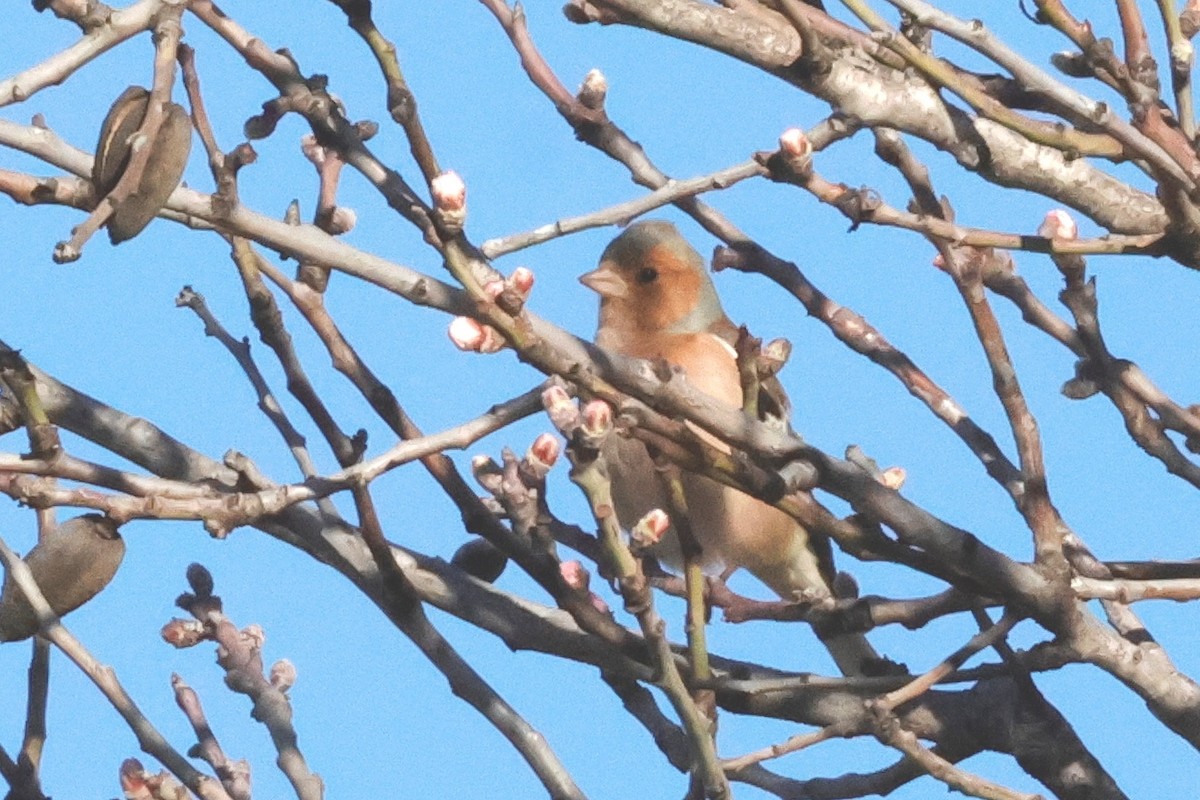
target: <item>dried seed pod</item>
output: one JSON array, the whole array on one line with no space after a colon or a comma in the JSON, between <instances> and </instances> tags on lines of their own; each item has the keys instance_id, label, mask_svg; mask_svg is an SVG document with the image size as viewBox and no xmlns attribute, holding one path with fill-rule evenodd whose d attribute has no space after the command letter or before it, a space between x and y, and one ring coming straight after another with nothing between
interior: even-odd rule
<instances>
[{"instance_id":1,"label":"dried seed pod","mask_svg":"<svg viewBox=\"0 0 1200 800\"><path fill-rule=\"evenodd\" d=\"M95 596L112 580L125 554L125 544L113 521L103 515L89 514L71 519L56 527L23 558L46 600L57 615L62 616L81 606ZM0 595L0 642L15 641L30 637L38 631L38 622L31 605L10 575L6 575Z\"/></svg>"},{"instance_id":2,"label":"dried seed pod","mask_svg":"<svg viewBox=\"0 0 1200 800\"><path fill-rule=\"evenodd\" d=\"M149 91L139 86L129 86L117 99L110 108L102 124L96 150L92 173L92 180L98 195L106 195L115 187L129 160L130 150L129 141L140 125L148 103Z\"/></svg>"},{"instance_id":3,"label":"dried seed pod","mask_svg":"<svg viewBox=\"0 0 1200 800\"><path fill-rule=\"evenodd\" d=\"M136 236L153 219L181 180L191 148L191 124L186 110L171 101L164 105L164 117L154 141L145 145L152 148L143 174L135 190L115 207L107 225L111 242L116 244ZM92 176L97 192L106 196L115 187L128 166L132 152L132 138L142 124L150 100L150 91L138 86L131 86L124 91L112 105L101 127Z\"/></svg>"}]
</instances>

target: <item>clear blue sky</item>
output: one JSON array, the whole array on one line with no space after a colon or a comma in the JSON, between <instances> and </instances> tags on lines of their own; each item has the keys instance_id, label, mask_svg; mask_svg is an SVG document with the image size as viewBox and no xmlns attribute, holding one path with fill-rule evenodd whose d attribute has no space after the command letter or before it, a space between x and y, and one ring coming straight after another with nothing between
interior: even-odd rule
<instances>
[{"instance_id":1,"label":"clear blue sky","mask_svg":"<svg viewBox=\"0 0 1200 800\"><path fill-rule=\"evenodd\" d=\"M300 672L292 697L302 750L333 796L536 797L543 791L519 757L369 605L331 571L250 528L213 542L197 523L139 523L124 528L130 551L113 585L67 623L119 676L144 711L181 750L192 740L168 686L173 671L197 688L227 753L252 760L258 797L288 796L264 730L248 718L248 701L225 691L208 646L177 653L157 638L192 560L208 565L234 622L264 626L266 660L288 657ZM161 221L119 249L97 237L76 265L52 265L50 251L84 217L65 209L28 209L0 200L0 336L56 377L134 415L144 416L211 457L237 448L279 481L295 480L296 470L233 361L173 299L184 284L197 289L234 334L252 336L258 360L297 423L305 421L247 319L240 283L221 240ZM457 2L377 4L379 24L395 44L441 163L463 175L469 187L468 235L477 242L639 196L621 167L576 141L547 100L528 83L504 34L482 5ZM906 496L1016 558L1030 557L1030 535L1009 501L955 437L889 376L846 348L764 278L726 273L716 279L730 315L762 337L787 336L796 350L783 376L796 408L795 426L810 440L834 454L856 443L882 464L907 468ZM574 87L595 66L610 80L608 112L671 175L689 178L743 161L791 126L812 126L828 113L826 106L740 63L638 30L568 24L553 2L527 8L532 34L565 84ZM799 190L755 181L711 200L774 252L797 262L831 298L863 314L950 392L1012 455L1011 438L963 304L920 237L866 226L850 234L845 219ZM1103 559L1185 558L1195 555L1196 493L1137 451L1103 397L1075 403L1058 394L1074 359L996 300L1019 374L1045 441L1052 496L1065 517ZM509 651L500 643L436 612L434 621L481 673L543 733L590 797L679 797L685 785L591 669ZM328 300L350 338L422 427L432 432L470 417L541 380L509 353L484 358L456 352L444 335L447 319L335 274ZM1198 276L1173 263L1095 258L1103 324L1112 352L1137 361L1172 396L1186 404L1200 395L1194 352ZM1156 724L1137 697L1097 670L1078 666L1037 680L1127 792L1140 797L1194 798L1196 752ZM354 118L381 121L373 150L418 184L401 132L388 121L376 66L331 3L229 3L225 10L272 46L289 48L306 73L325 73ZM114 797L119 762L138 752L135 740L95 689L63 658L55 656L45 787L59 798ZM23 123L36 112L71 143L91 150L106 107L126 84L149 83L152 47L145 36L95 61L65 83L1 113ZM591 266L614 231L601 229L498 260L505 273L522 264L537 271L533 310L581 336L594 330L594 297L574 279ZM454 508L415 465L376 483L386 531L397 542L447 559L465 539ZM272 96L269 86L196 19L184 18L222 146L240 142L241 123ZM256 211L279 216L294 197L310 217L317 181L298 149L303 122L289 116L241 176L241 198ZM1051 203L984 184L927 147L917 147L966 224L1032 233ZM439 260L361 178L347 171L340 200L359 214L347 242L438 276ZM713 651L788 668L833 669L805 629L717 623L710 630ZM21 3L0 35L0 74L8 77L75 39L75 29ZM294 313L287 316L311 373L346 429L368 428L374 453L393 440L336 374ZM862 135L818 156L817 169L830 180L875 187L896 207L908 198ZM768 765L798 778L875 770L896 758L873 743L834 742ZM972 633L965 623L945 620L916 633L881 630L872 637L888 654L921 672L954 650ZM1188 674L1200 673L1193 607L1141 603L1138 610ZM0 740L11 752L19 745L28 645L0 645ZM736 755L797 733L793 725L721 715L721 755ZM903 596L939 590L930 579L841 557L868 593ZM1040 63L1064 45L1024 20L1011 2L987 20ZM1018 268L1048 304L1055 305L1060 280L1048 258L1019 254ZM22 552L35 541L33 514L0 501L0 535ZM523 448L548 424L535 418L454 456ZM1029 792L1037 789L1005 756L972 758L965 767ZM552 503L563 516L583 522L583 507L561 466L553 472ZM212 184L197 141L186 180L206 192ZM715 241L679 214L664 210L705 253ZM911 800L945 790L923 778L894 795ZM511 569L501 588L547 599ZM52 174L25 158L3 153L0 167ZM309 443L324 471L336 466L308 425ZM1012 637L1022 647L1045 637L1027 622ZM683 628L677 604L663 605L676 638ZM5 452L27 448L20 433L0 441ZM101 458L93 447L67 440L83 456Z\"/></svg>"}]
</instances>

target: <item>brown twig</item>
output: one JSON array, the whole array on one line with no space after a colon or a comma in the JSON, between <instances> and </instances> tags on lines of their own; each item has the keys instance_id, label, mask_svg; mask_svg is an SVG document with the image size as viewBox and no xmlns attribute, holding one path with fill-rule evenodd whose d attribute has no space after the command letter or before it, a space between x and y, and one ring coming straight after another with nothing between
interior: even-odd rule
<instances>
[{"instance_id":1,"label":"brown twig","mask_svg":"<svg viewBox=\"0 0 1200 800\"><path fill-rule=\"evenodd\" d=\"M887 693L876 701L883 708L893 712L902 705L915 699L961 668L968 659L980 651L992 646L995 642L1004 637L1022 618L1018 615L1007 612L1000 622L977 634L969 641L937 665L911 681L903 687Z\"/></svg>"},{"instance_id":2,"label":"brown twig","mask_svg":"<svg viewBox=\"0 0 1200 800\"><path fill-rule=\"evenodd\" d=\"M387 106L392 119L403 127L410 146L410 150L427 183L442 172L420 119L415 96L405 80L396 53L395 45L385 38L376 25L371 15L371 3L367 0L329 0L345 12L349 26L360 36L369 47L376 60L385 79L387 90Z\"/></svg>"},{"instance_id":3,"label":"brown twig","mask_svg":"<svg viewBox=\"0 0 1200 800\"><path fill-rule=\"evenodd\" d=\"M217 642L217 663L226 671L226 683L232 691L248 696L253 702L251 716L267 728L278 755L277 764L289 781L300 800L320 800L325 792L321 778L310 770L298 744L291 703L286 693L291 684L276 681L274 668L271 676L265 675L262 653L263 631L255 624L240 631L224 613L221 599L213 593L213 577L203 566L194 563L186 570L191 592L182 594L175 603L201 623L198 631L185 620L174 619L165 625L161 634L167 642L177 647L192 647L205 640ZM242 782L235 779L234 784L240 787Z\"/></svg>"},{"instance_id":4,"label":"brown twig","mask_svg":"<svg viewBox=\"0 0 1200 800\"><path fill-rule=\"evenodd\" d=\"M702 783L705 796L720 800L730 797L728 781L720 765L715 746L712 723L690 694L665 633L665 623L656 611L650 587L640 563L633 555L623 538L614 510L611 484L600 448L603 438L612 433L611 417L606 428L591 430L584 427L584 418L570 400L560 403L548 403L551 420L569 441L567 451L572 464L571 479L586 495L598 528L604 555L604 564L624 599L626 610L636 617L656 668L656 683L665 694L678 715L692 748L693 760L691 767L693 779Z\"/></svg>"},{"instance_id":5,"label":"brown twig","mask_svg":"<svg viewBox=\"0 0 1200 800\"><path fill-rule=\"evenodd\" d=\"M113 9L101 3L89 2L81 5L88 6L95 16L79 14L58 14L77 20L84 29L84 34L77 42L59 51L41 63L0 81L0 107L25 101L41 90L61 83L81 67L118 45L153 27L156 16L164 4L161 0L139 0L123 8ZM92 24L101 19L103 24Z\"/></svg>"},{"instance_id":6,"label":"brown twig","mask_svg":"<svg viewBox=\"0 0 1200 800\"><path fill-rule=\"evenodd\" d=\"M216 338L234 357L252 385L258 397L258 406L272 423L287 445L305 478L310 479L317 477L318 473L303 436L294 427L279 403L253 359L248 342L234 339L210 310L202 295L185 286L176 299L177 306L190 308L204 323L205 334ZM336 515L336 507L322 499L318 501L325 513Z\"/></svg>"},{"instance_id":7,"label":"brown twig","mask_svg":"<svg viewBox=\"0 0 1200 800\"><path fill-rule=\"evenodd\" d=\"M1144 600L1160 599L1181 602L1191 601L1200 598L1200 579L1125 580L1121 579L1106 580L1083 577L1074 577L1071 582L1072 588L1079 599L1098 599L1129 603Z\"/></svg>"},{"instance_id":8,"label":"brown twig","mask_svg":"<svg viewBox=\"0 0 1200 800\"><path fill-rule=\"evenodd\" d=\"M319 141L333 143L346 162L361 173L381 194L389 204L421 231L427 241L436 242L438 237L430 215L431 209L396 171L388 167L367 148L363 131L348 120L323 86L315 86L300 73L298 66L288 54L271 50L262 39L251 34L209 0L193 0L188 9L243 56L249 66L263 74L280 91L280 98L265 105L263 115L248 123L255 134L270 135L282 114L293 112L303 115Z\"/></svg>"},{"instance_id":9,"label":"brown twig","mask_svg":"<svg viewBox=\"0 0 1200 800\"><path fill-rule=\"evenodd\" d=\"M171 683L177 704L184 713L197 736L195 754L209 764L222 783L232 800L250 800L250 765L244 760L230 761L216 737L204 713L198 694L178 675L172 674Z\"/></svg>"}]
</instances>

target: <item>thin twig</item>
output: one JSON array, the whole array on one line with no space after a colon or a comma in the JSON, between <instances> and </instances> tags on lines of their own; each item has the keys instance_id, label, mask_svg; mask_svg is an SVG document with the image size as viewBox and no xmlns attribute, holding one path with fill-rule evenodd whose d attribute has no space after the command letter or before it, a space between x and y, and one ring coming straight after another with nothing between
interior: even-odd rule
<instances>
[{"instance_id":1,"label":"thin twig","mask_svg":"<svg viewBox=\"0 0 1200 800\"><path fill-rule=\"evenodd\" d=\"M1184 602L1200 598L1200 579L1122 580L1124 579L1106 580L1081 577L1074 577L1071 582L1071 587L1079 599L1094 599L1111 600L1128 603L1144 600L1160 599Z\"/></svg>"},{"instance_id":2,"label":"thin twig","mask_svg":"<svg viewBox=\"0 0 1200 800\"><path fill-rule=\"evenodd\" d=\"M176 298L176 305L190 308L204 323L205 334L216 338L234 357L250 382L258 397L258 406L280 434L305 478L310 479L317 477L318 471L309 452L303 436L293 425L271 390L253 358L248 341L234 339L215 316L209 308L203 296L189 287L184 287ZM324 512L336 516L338 510L325 498L320 498L318 502Z\"/></svg>"}]
</instances>

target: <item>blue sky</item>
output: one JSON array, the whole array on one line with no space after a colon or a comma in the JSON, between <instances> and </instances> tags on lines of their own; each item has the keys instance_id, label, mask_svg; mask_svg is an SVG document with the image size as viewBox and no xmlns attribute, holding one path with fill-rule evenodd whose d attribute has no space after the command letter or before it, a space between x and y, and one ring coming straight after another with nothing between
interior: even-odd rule
<instances>
[{"instance_id":1,"label":"blue sky","mask_svg":"<svg viewBox=\"0 0 1200 800\"><path fill-rule=\"evenodd\" d=\"M258 796L286 796L266 732L248 717L248 701L227 693L207 647L175 652L157 638L191 561L207 564L235 622L264 626L266 661L287 657L300 671L292 696L301 747L333 797L382 795L536 797L542 790L522 761L370 605L331 571L251 528L214 542L197 523L135 523L124 528L129 554L112 587L67 622L102 661L111 664L144 711L181 750L190 734L170 695L169 676L176 671L198 690L227 753L252 760ZM0 204L0 337L61 380L159 426L212 458L237 448L279 481L298 477L286 450L258 411L245 377L191 313L173 306L180 287L193 285L234 334L251 336L259 363L297 424L304 419L247 319L241 285L221 240L161 221L119 249L97 237L77 264L55 266L50 251L83 217L76 211ZM640 196L620 166L578 142L550 104L526 79L504 34L481 4L457 3L378 4L378 21L395 45L439 158L469 185L468 234L476 243ZM906 467L906 496L1016 558L1031 557L1030 535L1010 502L962 445L891 377L845 347L765 278L726 272L715 279L731 317L765 338L787 336L796 352L783 374L803 436L832 453L856 443L882 464ZM628 28L571 25L553 2L527 7L531 33L564 83L573 88L592 67L609 78L608 112L667 173L682 178L711 172L773 147L782 129L818 123L829 108L752 68L686 44ZM851 234L842 216L796 189L756 180L708 199L767 247L798 264L833 299L860 312L947 390L1012 454L1011 438L970 322L950 281L929 265L934 251L916 235L865 226ZM1071 374L1073 357L995 299L1019 375L1044 437L1052 497L1067 520L1103 559L1193 557L1196 493L1140 453L1103 397L1069 402L1057 389ZM550 741L589 797L678 796L685 785L591 669L519 652L436 611L431 616L457 648ZM335 274L328 301L346 334L427 432L449 427L539 382L540 376L507 353L486 357L458 353L444 336L448 318ZM1105 335L1114 354L1137 361L1168 394L1186 405L1200 394L1190 346L1197 336L1195 274L1171 262L1093 257ZM1078 666L1037 680L1128 793L1164 798L1194 797L1195 752L1156 723L1136 697L1098 670ZM288 47L306 73L324 73L353 118L382 122L372 150L417 184L402 133L388 121L375 65L331 3L229 3L226 11L272 47ZM116 769L138 746L107 703L65 659L55 656L45 787L58 798L116 795ZM150 82L152 46L145 35L98 59L68 81L0 114L22 123L38 112L67 141L90 150L106 108L126 84ZM527 264L538 275L531 308L582 337L594 328L594 296L576 282L615 232L597 229L497 260L502 272ZM465 539L454 509L417 465L391 473L375 485L385 531L396 542L447 559ZM272 96L270 87L195 18L185 17L218 138L227 149L239 142L242 122ZM298 150L304 123L289 116L241 176L241 197L252 209L279 216L294 197L311 216L317 180ZM1052 203L1042 198L998 189L960 171L947 156L917 146L964 224L1032 233ZM438 258L359 176L346 172L339 201L359 214L348 243L440 277ZM789 668L833 669L801 627L717 624L709 632L713 651ZM311 373L345 429L368 428L374 453L393 442L289 309L287 319ZM0 51L0 76L34 65L75 39L75 28L24 7L10 12ZM816 169L829 180L874 187L896 207L908 196L861 135L817 156ZM833 742L769 765L796 778L878 769L895 757L871 742ZM881 629L872 640L916 671L927 669L971 636L969 624L948 619L915 633ZM1193 607L1145 603L1137 609L1187 674L1200 673ZM0 740L11 752L20 741L27 645L0 645ZM723 715L719 743L722 756L739 754L797 733L795 725ZM841 557L868 593L903 596L939 590L932 579ZM986 20L1041 64L1064 43L1024 20L1013 2ZM1018 254L1018 268L1045 302L1055 307L1061 279L1047 257ZM523 448L549 424L536 417L490 438L454 458ZM22 552L35 541L32 513L0 501L0 536ZM982 756L965 767L1028 792L1037 787L1004 757ZM551 502L562 517L584 522L584 507L561 466L552 473ZM716 243L680 213L664 210L704 253ZM211 182L197 141L186 181L208 192ZM510 569L498 585L543 602L543 594ZM916 799L944 789L927 777L893 795ZM4 152L0 167L52 174L29 159ZM337 468L310 425L303 429L325 471ZM1045 632L1026 622L1012 636L1021 647L1043 639ZM663 603L674 636L683 629L679 605ZM87 444L68 438L75 453L112 462ZM21 452L27 444L14 433L0 447Z\"/></svg>"}]
</instances>

